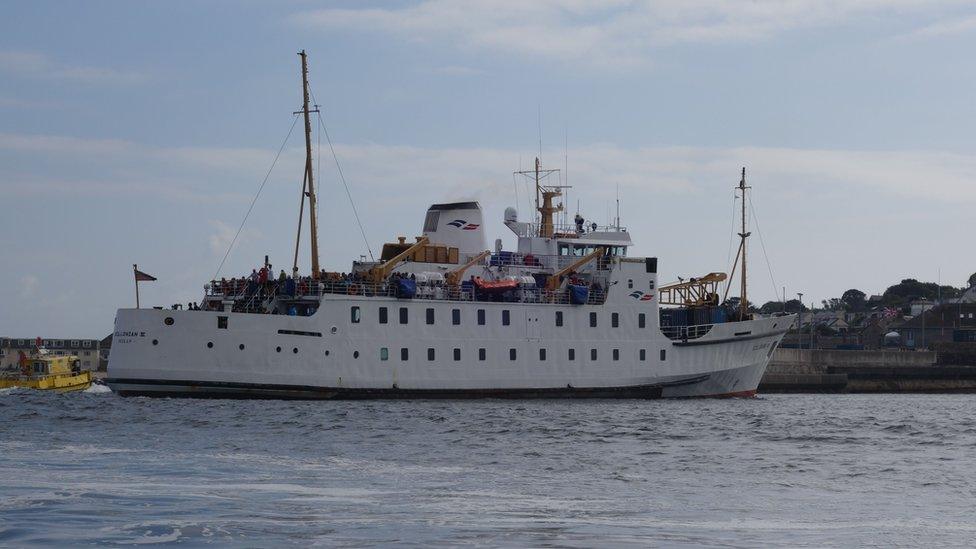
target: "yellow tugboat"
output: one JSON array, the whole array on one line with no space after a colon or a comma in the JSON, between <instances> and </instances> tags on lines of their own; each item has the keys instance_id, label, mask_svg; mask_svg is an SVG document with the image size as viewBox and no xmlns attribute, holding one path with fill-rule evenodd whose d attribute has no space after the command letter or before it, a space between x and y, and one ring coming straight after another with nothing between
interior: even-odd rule
<instances>
[{"instance_id":1,"label":"yellow tugboat","mask_svg":"<svg viewBox=\"0 0 976 549\"><path fill-rule=\"evenodd\" d=\"M41 347L40 340L29 356L20 351L19 370L0 372L0 389L15 388L15 387L66 392L84 390L91 386L93 378L91 370L81 370L80 361L77 356L71 355L54 356L49 354L47 350Z\"/></svg>"}]
</instances>

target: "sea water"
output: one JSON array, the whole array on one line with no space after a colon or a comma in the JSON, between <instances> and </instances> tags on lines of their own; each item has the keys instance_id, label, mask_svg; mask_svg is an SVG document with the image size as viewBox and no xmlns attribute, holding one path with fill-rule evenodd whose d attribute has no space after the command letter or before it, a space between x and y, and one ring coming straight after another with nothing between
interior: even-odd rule
<instances>
[{"instance_id":1,"label":"sea water","mask_svg":"<svg viewBox=\"0 0 976 549\"><path fill-rule=\"evenodd\" d=\"M976 546L976 397L965 395L768 395L753 399L650 401L551 401L539 400L302 402L122 398L108 391L61 394L9 389L0 395L0 546L36 546L152 544L270 546L466 545L591 547L596 546L894 546Z\"/></svg>"}]
</instances>

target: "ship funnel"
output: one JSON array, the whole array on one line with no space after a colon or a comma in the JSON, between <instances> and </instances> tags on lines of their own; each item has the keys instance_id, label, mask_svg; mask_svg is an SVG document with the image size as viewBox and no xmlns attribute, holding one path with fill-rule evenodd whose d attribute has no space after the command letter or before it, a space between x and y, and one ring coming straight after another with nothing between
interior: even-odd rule
<instances>
[{"instance_id":1,"label":"ship funnel","mask_svg":"<svg viewBox=\"0 0 976 549\"><path fill-rule=\"evenodd\" d=\"M483 228L483 215L480 205L476 202L456 202L458 203L434 204L428 209L423 228L423 235L428 237L430 244L457 247L462 255L479 253L485 250L487 246Z\"/></svg>"}]
</instances>

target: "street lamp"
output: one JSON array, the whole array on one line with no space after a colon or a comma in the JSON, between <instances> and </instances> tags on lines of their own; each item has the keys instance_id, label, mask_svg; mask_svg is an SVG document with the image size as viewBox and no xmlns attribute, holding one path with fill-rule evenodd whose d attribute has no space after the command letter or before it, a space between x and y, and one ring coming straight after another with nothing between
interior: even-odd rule
<instances>
[{"instance_id":1,"label":"street lamp","mask_svg":"<svg viewBox=\"0 0 976 549\"><path fill-rule=\"evenodd\" d=\"M803 293L797 292L799 305L798 311L797 330L797 343L800 349L802 349L802 306L803 308L802 299Z\"/></svg>"}]
</instances>

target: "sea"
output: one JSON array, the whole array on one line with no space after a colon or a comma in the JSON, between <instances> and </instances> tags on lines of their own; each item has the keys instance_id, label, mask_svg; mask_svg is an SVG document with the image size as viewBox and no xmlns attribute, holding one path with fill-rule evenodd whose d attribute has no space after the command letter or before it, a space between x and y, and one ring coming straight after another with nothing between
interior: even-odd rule
<instances>
[{"instance_id":1,"label":"sea","mask_svg":"<svg viewBox=\"0 0 976 549\"><path fill-rule=\"evenodd\" d=\"M976 395L764 395L754 399L700 400L247 401L121 398L102 386L83 393L57 394L16 389L0 392L0 547L149 545L273 547L289 546L720 547L976 546Z\"/></svg>"}]
</instances>

